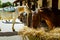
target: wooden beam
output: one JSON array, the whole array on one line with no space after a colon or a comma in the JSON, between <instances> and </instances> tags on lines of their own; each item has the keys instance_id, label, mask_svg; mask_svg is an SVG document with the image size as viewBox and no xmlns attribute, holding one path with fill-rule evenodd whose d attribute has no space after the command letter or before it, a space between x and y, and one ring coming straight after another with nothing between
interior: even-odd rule
<instances>
[{"instance_id":1,"label":"wooden beam","mask_svg":"<svg viewBox=\"0 0 60 40\"><path fill-rule=\"evenodd\" d=\"M47 7L47 0L42 0L42 7Z\"/></svg>"},{"instance_id":2,"label":"wooden beam","mask_svg":"<svg viewBox=\"0 0 60 40\"><path fill-rule=\"evenodd\" d=\"M52 0L52 8L53 10L58 9L58 0Z\"/></svg>"}]
</instances>

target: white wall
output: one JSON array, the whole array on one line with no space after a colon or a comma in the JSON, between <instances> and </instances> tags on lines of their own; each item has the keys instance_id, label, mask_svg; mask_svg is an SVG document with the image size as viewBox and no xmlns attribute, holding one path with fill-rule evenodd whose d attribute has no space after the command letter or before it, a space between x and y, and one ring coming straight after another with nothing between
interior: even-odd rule
<instances>
[{"instance_id":1,"label":"white wall","mask_svg":"<svg viewBox=\"0 0 60 40\"><path fill-rule=\"evenodd\" d=\"M42 6L42 0L38 0L38 8Z\"/></svg>"},{"instance_id":2,"label":"white wall","mask_svg":"<svg viewBox=\"0 0 60 40\"><path fill-rule=\"evenodd\" d=\"M52 7L52 0L47 0L48 3L49 1L48 7ZM42 4L42 0L39 0L38 3L38 4L41 8Z\"/></svg>"},{"instance_id":3,"label":"white wall","mask_svg":"<svg viewBox=\"0 0 60 40\"><path fill-rule=\"evenodd\" d=\"M60 0L58 0L58 9L60 9Z\"/></svg>"},{"instance_id":4,"label":"white wall","mask_svg":"<svg viewBox=\"0 0 60 40\"><path fill-rule=\"evenodd\" d=\"M1 0L2 2L3 3L8 2L8 1L12 3L13 2L16 0Z\"/></svg>"},{"instance_id":5,"label":"white wall","mask_svg":"<svg viewBox=\"0 0 60 40\"><path fill-rule=\"evenodd\" d=\"M47 0L48 4L48 8L49 6L51 9L52 5L52 0Z\"/></svg>"},{"instance_id":6,"label":"white wall","mask_svg":"<svg viewBox=\"0 0 60 40\"><path fill-rule=\"evenodd\" d=\"M52 0L47 0L51 2L49 2L49 7L52 7ZM58 9L60 9L60 0L58 0Z\"/></svg>"}]
</instances>

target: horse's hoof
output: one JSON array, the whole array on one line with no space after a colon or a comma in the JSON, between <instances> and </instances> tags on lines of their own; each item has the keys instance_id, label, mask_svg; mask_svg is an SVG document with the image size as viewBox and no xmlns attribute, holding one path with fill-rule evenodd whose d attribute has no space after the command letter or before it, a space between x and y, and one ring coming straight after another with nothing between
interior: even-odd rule
<instances>
[{"instance_id":1,"label":"horse's hoof","mask_svg":"<svg viewBox=\"0 0 60 40\"><path fill-rule=\"evenodd\" d=\"M13 29L13 32L15 32L15 29Z\"/></svg>"},{"instance_id":2,"label":"horse's hoof","mask_svg":"<svg viewBox=\"0 0 60 40\"><path fill-rule=\"evenodd\" d=\"M1 32L1 28L0 30Z\"/></svg>"}]
</instances>

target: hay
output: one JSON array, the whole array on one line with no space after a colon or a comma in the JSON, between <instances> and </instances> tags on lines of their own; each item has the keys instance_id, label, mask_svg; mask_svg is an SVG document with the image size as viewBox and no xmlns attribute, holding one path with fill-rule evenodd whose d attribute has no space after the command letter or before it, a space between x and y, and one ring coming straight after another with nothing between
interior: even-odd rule
<instances>
[{"instance_id":1,"label":"hay","mask_svg":"<svg viewBox=\"0 0 60 40\"><path fill-rule=\"evenodd\" d=\"M24 26L24 30L23 28L21 32L20 30L18 34L21 35L23 35L24 38L26 38L26 36L27 36L29 40L60 40L60 28L56 28L52 30L51 30L48 32L46 32L44 28L36 29L25 27ZM23 39L26 40L27 40L27 39Z\"/></svg>"}]
</instances>

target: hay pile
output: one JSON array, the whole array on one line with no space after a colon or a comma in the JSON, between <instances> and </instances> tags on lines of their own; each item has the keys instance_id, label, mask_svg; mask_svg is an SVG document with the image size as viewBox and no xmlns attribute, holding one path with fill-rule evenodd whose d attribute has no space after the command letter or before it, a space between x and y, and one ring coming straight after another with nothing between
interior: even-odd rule
<instances>
[{"instance_id":1,"label":"hay pile","mask_svg":"<svg viewBox=\"0 0 60 40\"><path fill-rule=\"evenodd\" d=\"M27 40L27 36L29 40L60 40L60 28L56 28L48 32L46 32L44 28L36 29L25 27L23 27L25 28L21 30L23 31L19 31L19 35L22 35L23 36L23 40Z\"/></svg>"}]
</instances>

